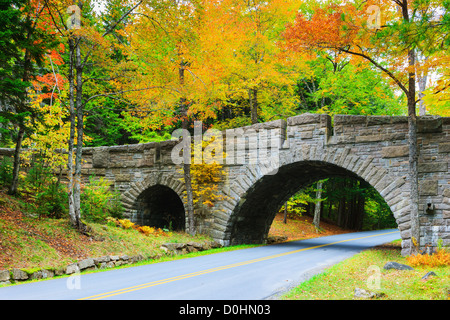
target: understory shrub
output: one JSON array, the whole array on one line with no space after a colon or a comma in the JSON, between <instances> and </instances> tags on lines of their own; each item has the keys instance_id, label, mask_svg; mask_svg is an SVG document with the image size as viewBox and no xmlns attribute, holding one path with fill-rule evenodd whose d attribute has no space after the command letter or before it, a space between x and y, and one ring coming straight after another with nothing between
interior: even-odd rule
<instances>
[{"instance_id":1,"label":"understory shrub","mask_svg":"<svg viewBox=\"0 0 450 320\"><path fill-rule=\"evenodd\" d=\"M120 199L120 194L116 191L110 189L110 182L102 177L98 178L90 177L88 184L82 186L81 197L81 207L83 219L87 221L99 223L106 223L108 217L120 218L122 217L123 209Z\"/></svg>"},{"instance_id":2,"label":"understory shrub","mask_svg":"<svg viewBox=\"0 0 450 320\"><path fill-rule=\"evenodd\" d=\"M13 163L12 159L8 157L3 157L0 162L0 185L4 185L5 186L10 185L12 181Z\"/></svg>"},{"instance_id":3,"label":"understory shrub","mask_svg":"<svg viewBox=\"0 0 450 320\"><path fill-rule=\"evenodd\" d=\"M136 224L132 222L128 219L118 219L110 217L108 217L107 220L107 224L111 226L115 226L120 227L124 229L133 229L147 236L151 235L158 236L160 235L165 236L169 235L169 236L173 233L169 232L167 233L163 230L164 229L147 226L141 226Z\"/></svg>"},{"instance_id":4,"label":"understory shrub","mask_svg":"<svg viewBox=\"0 0 450 320\"><path fill-rule=\"evenodd\" d=\"M442 239L439 239L438 243L438 247L435 253L427 254L429 253L412 255L407 257L407 260L411 266L427 266L431 267L450 266L450 253L449 249L442 246Z\"/></svg>"},{"instance_id":5,"label":"understory shrub","mask_svg":"<svg viewBox=\"0 0 450 320\"><path fill-rule=\"evenodd\" d=\"M36 214L40 217L46 217L59 219L65 217L68 211L68 199L66 187L61 183L59 178L54 173L52 168L46 165L46 158L37 156L33 160L27 173L22 173L20 177L22 181L19 186L19 191L28 198L27 207L29 211Z\"/></svg>"}]
</instances>

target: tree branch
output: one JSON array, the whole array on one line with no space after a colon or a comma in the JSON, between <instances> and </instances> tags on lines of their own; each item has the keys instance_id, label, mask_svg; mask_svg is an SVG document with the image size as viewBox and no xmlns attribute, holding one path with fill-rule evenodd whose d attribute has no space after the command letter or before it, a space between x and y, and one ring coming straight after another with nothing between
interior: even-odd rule
<instances>
[{"instance_id":1,"label":"tree branch","mask_svg":"<svg viewBox=\"0 0 450 320\"><path fill-rule=\"evenodd\" d=\"M362 57L370 62L376 67L386 73L390 78L394 80L395 83L399 86L401 90L405 92L407 96L409 92L408 90L392 72L382 66L370 57L365 54L352 51L349 50L344 48L340 48L340 50L349 54L350 54Z\"/></svg>"}]
</instances>

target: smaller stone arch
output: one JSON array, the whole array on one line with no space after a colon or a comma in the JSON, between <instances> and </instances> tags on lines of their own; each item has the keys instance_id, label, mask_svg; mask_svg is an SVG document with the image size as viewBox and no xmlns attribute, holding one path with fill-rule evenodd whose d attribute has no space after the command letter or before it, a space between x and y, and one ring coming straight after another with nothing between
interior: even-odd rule
<instances>
[{"instance_id":1,"label":"smaller stone arch","mask_svg":"<svg viewBox=\"0 0 450 320\"><path fill-rule=\"evenodd\" d=\"M140 225L147 225L160 228L165 227L170 227L176 230L185 230L186 220L185 214L186 208L183 200L183 193L185 189L184 184L176 177L165 172L151 172L141 181L133 182L123 194L121 199L125 210L124 216L134 222Z\"/></svg>"}]
</instances>

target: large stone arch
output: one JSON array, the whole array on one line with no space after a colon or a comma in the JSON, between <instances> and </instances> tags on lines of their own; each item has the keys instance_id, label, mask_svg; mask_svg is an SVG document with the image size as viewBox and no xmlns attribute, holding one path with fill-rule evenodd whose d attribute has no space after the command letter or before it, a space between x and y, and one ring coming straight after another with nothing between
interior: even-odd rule
<instances>
[{"instance_id":1,"label":"large stone arch","mask_svg":"<svg viewBox=\"0 0 450 320\"><path fill-rule=\"evenodd\" d=\"M379 192L391 209L399 227L403 240L410 238L409 211L408 194L408 184L405 177L392 175L384 168L374 163L374 159L370 156L363 157L354 154L350 148L324 148L320 146L303 145L292 152L281 153L272 157L266 164L250 165L243 166L237 175L222 191L228 196L226 202L223 206L229 214L225 220L223 213L220 217L224 223L222 238L224 244L235 244L247 242L259 242L264 241L277 210L291 195L307 184L330 176L345 175L364 180Z\"/></svg>"},{"instance_id":2,"label":"large stone arch","mask_svg":"<svg viewBox=\"0 0 450 320\"><path fill-rule=\"evenodd\" d=\"M124 216L128 218L132 221L142 225L151 225L157 227L162 227L163 223L160 216L156 217L143 217L143 215L154 213L150 212L142 212L146 210L151 211L161 209L164 205L168 214L178 215L182 214L182 221L174 220L175 225L171 226L179 230L184 230L186 225L185 216L186 208L185 203L182 199L185 188L184 184L175 175L165 172L159 171L148 173L143 180L131 183L128 189L122 195L122 201L125 211ZM157 215L163 214L158 211Z\"/></svg>"}]
</instances>

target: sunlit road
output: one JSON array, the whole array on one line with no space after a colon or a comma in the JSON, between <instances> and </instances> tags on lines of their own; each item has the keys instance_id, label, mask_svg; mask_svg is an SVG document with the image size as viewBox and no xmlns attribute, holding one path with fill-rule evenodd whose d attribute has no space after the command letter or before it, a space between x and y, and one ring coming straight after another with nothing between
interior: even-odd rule
<instances>
[{"instance_id":1,"label":"sunlit road","mask_svg":"<svg viewBox=\"0 0 450 320\"><path fill-rule=\"evenodd\" d=\"M49 299L81 299L85 300L118 299L185 300L256 300L272 298L281 292L319 272L323 269L347 258L362 250L401 238L397 229L351 233L239 250L173 261L86 274L0 288L0 299L40 300Z\"/></svg>"}]
</instances>

